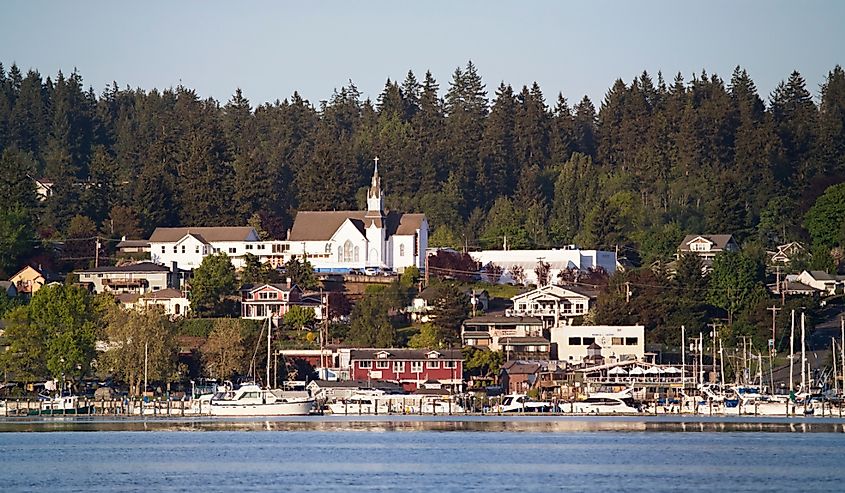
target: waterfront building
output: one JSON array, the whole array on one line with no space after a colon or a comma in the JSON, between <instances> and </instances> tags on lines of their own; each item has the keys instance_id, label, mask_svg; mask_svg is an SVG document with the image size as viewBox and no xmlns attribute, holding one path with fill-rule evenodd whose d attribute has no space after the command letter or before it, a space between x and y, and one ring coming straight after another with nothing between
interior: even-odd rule
<instances>
[{"instance_id":1,"label":"waterfront building","mask_svg":"<svg viewBox=\"0 0 845 493\"><path fill-rule=\"evenodd\" d=\"M95 293L109 292L114 294L127 293L142 294L170 288L181 289L186 273L179 270L174 264L169 268L162 265L150 262L139 263L121 266L105 266L79 270L75 272L79 283Z\"/></svg>"},{"instance_id":2,"label":"waterfront building","mask_svg":"<svg viewBox=\"0 0 845 493\"><path fill-rule=\"evenodd\" d=\"M423 387L424 381L433 380L456 391L462 389L463 357L460 349L448 349L430 350L424 349L372 348L370 349L351 349L340 352L340 367L349 371L350 378L354 380L386 380L400 383L406 391L413 391Z\"/></svg>"},{"instance_id":3,"label":"waterfront building","mask_svg":"<svg viewBox=\"0 0 845 493\"><path fill-rule=\"evenodd\" d=\"M643 360L645 353L645 341L644 326L640 325L626 326L581 326L563 325L550 328L550 337L553 349L552 358L572 364L581 364L586 358L600 356L605 359L625 360L630 359Z\"/></svg>"}]
</instances>

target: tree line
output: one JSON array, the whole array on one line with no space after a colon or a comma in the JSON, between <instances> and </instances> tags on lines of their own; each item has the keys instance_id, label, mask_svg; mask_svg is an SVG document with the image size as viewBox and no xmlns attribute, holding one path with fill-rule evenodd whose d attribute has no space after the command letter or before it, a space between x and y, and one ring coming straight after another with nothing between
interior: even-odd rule
<instances>
[{"instance_id":1,"label":"tree line","mask_svg":"<svg viewBox=\"0 0 845 493\"><path fill-rule=\"evenodd\" d=\"M0 226L6 247L0 259L8 271L42 239L64 240L67 258L88 261L94 248L89 237L145 236L158 226L256 225L272 237L284 238L296 211L362 208L374 156L378 155L390 209L425 211L433 228L432 244L446 246L501 247L506 236L510 248L559 246L570 243L637 253L646 262L671 254L684 232L730 233L768 245L808 237L803 216L825 189L845 177L845 73L838 65L828 73L815 98L800 73L792 72L768 97L759 94L749 74L738 66L727 80L703 71L688 78L643 73L627 81L616 80L598 105L586 97L569 100L562 94L546 96L537 83L517 89L504 82L489 90L473 62L456 69L444 89L429 71L420 79L410 70L402 82L388 80L375 101L364 98L352 82L315 104L298 95L254 107L239 89L224 104L185 87L149 90L111 85L98 94L85 86L79 72L43 77L38 71L0 66L0 190L4 198ZM30 177L53 180L53 196L39 203Z\"/></svg>"}]
</instances>

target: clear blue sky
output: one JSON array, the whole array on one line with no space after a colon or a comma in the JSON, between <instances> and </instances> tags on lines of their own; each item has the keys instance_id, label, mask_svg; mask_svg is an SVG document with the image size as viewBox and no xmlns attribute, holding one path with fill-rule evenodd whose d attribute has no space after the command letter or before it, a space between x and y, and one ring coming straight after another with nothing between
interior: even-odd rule
<instances>
[{"instance_id":1,"label":"clear blue sky","mask_svg":"<svg viewBox=\"0 0 845 493\"><path fill-rule=\"evenodd\" d=\"M165 88L183 84L224 103L239 86L254 105L284 98L296 90L315 104L352 79L365 96L375 99L388 78L402 80L410 68L421 81L426 70L431 70L445 92L454 69L472 59L485 81L490 97L501 80L517 88L537 80L551 106L560 91L573 103L586 93L597 105L616 77L628 81L645 69L654 75L661 69L668 80L679 71L688 78L704 69L728 79L734 66L741 65L749 71L764 99L793 69L802 72L815 96L822 79L837 64L845 64L845 1L675 1L562 2L428 0L259 2L239 1L66 1L6 0L0 3L0 60L7 68L14 61L24 70L33 67L46 76L78 67L83 79L99 93L114 80L122 87Z\"/></svg>"}]
</instances>

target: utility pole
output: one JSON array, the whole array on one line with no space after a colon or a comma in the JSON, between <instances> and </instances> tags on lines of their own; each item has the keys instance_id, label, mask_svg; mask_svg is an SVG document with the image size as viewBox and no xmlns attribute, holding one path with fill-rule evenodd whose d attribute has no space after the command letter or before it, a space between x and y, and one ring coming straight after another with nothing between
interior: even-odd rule
<instances>
[{"instance_id":1,"label":"utility pole","mask_svg":"<svg viewBox=\"0 0 845 493\"><path fill-rule=\"evenodd\" d=\"M95 241L95 268L99 267L99 253L101 245L99 236L97 234Z\"/></svg>"},{"instance_id":2,"label":"utility pole","mask_svg":"<svg viewBox=\"0 0 845 493\"><path fill-rule=\"evenodd\" d=\"M842 384L843 394L845 394L845 315L842 315L840 320L841 324L841 329L840 352L840 369L842 373L842 378L843 386Z\"/></svg>"},{"instance_id":3,"label":"utility pole","mask_svg":"<svg viewBox=\"0 0 845 493\"><path fill-rule=\"evenodd\" d=\"M430 273L429 265L429 256L428 252L424 252L425 258L424 262L425 276L425 286L426 288L429 284L429 271Z\"/></svg>"},{"instance_id":4,"label":"utility pole","mask_svg":"<svg viewBox=\"0 0 845 493\"><path fill-rule=\"evenodd\" d=\"M776 338L776 317L777 311L780 311L782 309L773 305L773 306L766 309L772 311L772 333L770 355L773 356L776 354L776 348L775 344Z\"/></svg>"},{"instance_id":5,"label":"utility pole","mask_svg":"<svg viewBox=\"0 0 845 493\"><path fill-rule=\"evenodd\" d=\"M625 283L626 291L626 303L630 303L631 292L630 289L630 283L626 281Z\"/></svg>"}]
</instances>

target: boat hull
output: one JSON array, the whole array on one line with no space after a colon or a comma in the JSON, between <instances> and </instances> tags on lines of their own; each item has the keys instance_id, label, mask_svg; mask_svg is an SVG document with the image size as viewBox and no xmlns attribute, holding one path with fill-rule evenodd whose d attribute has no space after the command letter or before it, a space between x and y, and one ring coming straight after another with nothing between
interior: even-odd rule
<instances>
[{"instance_id":1,"label":"boat hull","mask_svg":"<svg viewBox=\"0 0 845 493\"><path fill-rule=\"evenodd\" d=\"M208 407L208 413L213 416L300 416L310 414L314 407L314 399L301 401L260 404L238 404L220 403L212 401Z\"/></svg>"}]
</instances>

